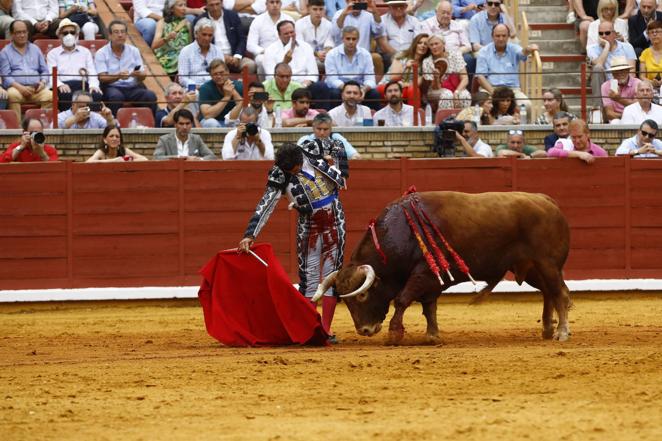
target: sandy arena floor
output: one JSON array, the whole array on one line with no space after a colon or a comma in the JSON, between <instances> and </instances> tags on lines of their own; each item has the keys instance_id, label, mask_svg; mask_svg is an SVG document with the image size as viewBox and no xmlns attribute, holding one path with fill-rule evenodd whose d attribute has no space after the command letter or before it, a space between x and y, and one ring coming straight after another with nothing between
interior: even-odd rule
<instances>
[{"instance_id":1,"label":"sandy arena floor","mask_svg":"<svg viewBox=\"0 0 662 441\"><path fill-rule=\"evenodd\" d=\"M444 345L422 346L424 323L419 304L412 307L405 318L408 346L385 347L383 333L371 339L356 334L345 306L339 308L334 326L342 344L329 348L275 348L237 349L221 347L205 333L201 310L195 301L0 304L0 438L4 440L204 439L223 440L430 440L662 440L662 294L574 294L575 307L570 316L573 334L568 344L541 340L538 320L543 305L536 295L495 296L480 306L468 306L465 295L440 299L439 318Z\"/></svg>"}]
</instances>

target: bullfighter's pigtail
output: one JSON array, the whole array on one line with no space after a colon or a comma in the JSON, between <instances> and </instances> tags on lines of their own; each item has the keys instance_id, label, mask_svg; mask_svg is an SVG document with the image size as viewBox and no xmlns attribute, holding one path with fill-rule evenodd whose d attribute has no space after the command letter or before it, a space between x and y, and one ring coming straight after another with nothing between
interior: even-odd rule
<instances>
[{"instance_id":1,"label":"bullfighter's pigtail","mask_svg":"<svg viewBox=\"0 0 662 441\"><path fill-rule=\"evenodd\" d=\"M408 224L417 241L423 255L430 269L437 278L441 286L445 285L440 275L440 271L432 255L429 251L422 238L413 220L404 205L402 208L406 218Z\"/></svg>"},{"instance_id":2,"label":"bullfighter's pigtail","mask_svg":"<svg viewBox=\"0 0 662 441\"><path fill-rule=\"evenodd\" d=\"M411 199L410 204L411 208L428 242L434 253L435 257L444 272L445 271L447 273L451 281L455 281L450 271L450 266L448 262L441 251L433 237L428 228L426 228L425 223L421 217L420 208Z\"/></svg>"}]
</instances>

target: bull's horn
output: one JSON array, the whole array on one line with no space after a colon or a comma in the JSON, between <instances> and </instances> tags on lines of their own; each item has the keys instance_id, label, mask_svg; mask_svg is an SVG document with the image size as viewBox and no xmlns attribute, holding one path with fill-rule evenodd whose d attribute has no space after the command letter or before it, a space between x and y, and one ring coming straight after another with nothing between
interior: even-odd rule
<instances>
[{"instance_id":1,"label":"bull's horn","mask_svg":"<svg viewBox=\"0 0 662 441\"><path fill-rule=\"evenodd\" d=\"M340 295L339 297L344 298L353 297L362 294L370 288L374 282L376 276L374 270L371 265L362 265L357 269L365 274L365 279L363 283L359 288L352 292L344 295Z\"/></svg>"},{"instance_id":2,"label":"bull's horn","mask_svg":"<svg viewBox=\"0 0 662 441\"><path fill-rule=\"evenodd\" d=\"M337 270L328 275L323 281L319 284L315 294L314 295L311 300L313 302L317 302L329 288L331 286L334 284L339 271Z\"/></svg>"}]
</instances>

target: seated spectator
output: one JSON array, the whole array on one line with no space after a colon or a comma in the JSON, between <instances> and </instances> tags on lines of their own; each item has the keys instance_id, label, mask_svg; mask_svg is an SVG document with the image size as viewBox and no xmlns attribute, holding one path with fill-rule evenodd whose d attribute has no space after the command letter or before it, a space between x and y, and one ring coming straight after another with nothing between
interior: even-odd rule
<instances>
[{"instance_id":1,"label":"seated spectator","mask_svg":"<svg viewBox=\"0 0 662 441\"><path fill-rule=\"evenodd\" d=\"M516 105L514 92L509 87L496 87L492 94L492 98L493 106L491 112L494 125L507 125L520 124L520 118L519 109Z\"/></svg>"},{"instance_id":2,"label":"seated spectator","mask_svg":"<svg viewBox=\"0 0 662 441\"><path fill-rule=\"evenodd\" d=\"M62 20L67 18L78 25L82 32L84 40L92 40L96 39L96 35L99 31L99 27L97 23L98 15L95 4L93 0L59 0L59 18Z\"/></svg>"},{"instance_id":3,"label":"seated spectator","mask_svg":"<svg viewBox=\"0 0 662 441\"><path fill-rule=\"evenodd\" d=\"M374 0L367 0L367 10L360 10L354 9L354 4L359 3L359 0L347 0L347 6L343 9L336 12L331 21L334 26L334 41L337 47L344 42L344 30L347 26L356 28L358 33L357 40L357 46L367 51L371 56L374 73L379 80L383 75L385 70L384 59L380 53L373 51L372 46L372 39L376 44L376 48L385 51L386 45L386 39L379 10L375 6Z\"/></svg>"},{"instance_id":4,"label":"seated spectator","mask_svg":"<svg viewBox=\"0 0 662 441\"><path fill-rule=\"evenodd\" d=\"M157 22L161 20L165 5L167 0L133 0L134 16L134 22L136 27L142 36L147 45L151 47L156 32Z\"/></svg>"},{"instance_id":5,"label":"seated spectator","mask_svg":"<svg viewBox=\"0 0 662 441\"><path fill-rule=\"evenodd\" d=\"M198 89L203 83L210 81L210 66L213 60L219 59L223 61L224 55L218 46L211 44L214 35L215 25L210 19L202 18L196 22L194 29L195 41L183 48L179 54L178 63L178 73L179 83L188 90L189 85L195 84Z\"/></svg>"},{"instance_id":6,"label":"seated spectator","mask_svg":"<svg viewBox=\"0 0 662 441\"><path fill-rule=\"evenodd\" d=\"M387 106L376 112L373 118L381 127L380 120L384 122L383 126L392 127L409 127L413 125L413 115L414 107L403 103L402 92L402 87L400 83L396 81L392 81L386 85L385 94Z\"/></svg>"},{"instance_id":7,"label":"seated spectator","mask_svg":"<svg viewBox=\"0 0 662 441\"><path fill-rule=\"evenodd\" d=\"M573 4L576 14L578 23L580 44L582 48L586 48L588 29L592 22L598 19L597 10L598 0L573 0L575 4Z\"/></svg>"},{"instance_id":8,"label":"seated spectator","mask_svg":"<svg viewBox=\"0 0 662 441\"><path fill-rule=\"evenodd\" d=\"M295 90L292 94L292 105L291 109L287 109L282 112L283 127L305 127L312 126L313 119L319 112L316 110L310 108L312 98L312 94L309 90L302 88Z\"/></svg>"},{"instance_id":9,"label":"seated spectator","mask_svg":"<svg viewBox=\"0 0 662 441\"><path fill-rule=\"evenodd\" d=\"M156 110L156 95L142 84L146 76L144 68L144 63L139 51L136 47L126 44L127 36L127 24L120 20L114 20L109 24L110 42L96 52L95 63L102 89L105 102L115 115L118 109L128 102L134 106L150 108L154 114Z\"/></svg>"},{"instance_id":10,"label":"seated spectator","mask_svg":"<svg viewBox=\"0 0 662 441\"><path fill-rule=\"evenodd\" d=\"M256 124L260 127L266 129L273 127L273 111L274 101L268 99L268 94L263 84L258 82L252 82L248 87L248 91L247 95L248 99L242 102L241 106L237 105L233 107L231 111L225 115L225 127L236 127L240 122L239 117L242 110L248 107L252 107L256 112L257 116L257 120Z\"/></svg>"},{"instance_id":11,"label":"seated spectator","mask_svg":"<svg viewBox=\"0 0 662 441\"><path fill-rule=\"evenodd\" d=\"M624 107L630 105L636 101L635 97L636 87L640 80L634 77L630 73L631 66L624 57L614 57L611 64L609 71L613 75L613 79L607 81L601 85L601 91L603 107L607 121L612 124L619 123Z\"/></svg>"},{"instance_id":12,"label":"seated spectator","mask_svg":"<svg viewBox=\"0 0 662 441\"><path fill-rule=\"evenodd\" d=\"M210 67L211 79L203 84L200 88L199 94L200 112L202 116L201 126L205 128L216 128L225 126L225 115L231 111L235 106L242 101L242 88L241 83L229 79L229 71L224 62L220 59L216 59L211 62Z\"/></svg>"},{"instance_id":13,"label":"seated spectator","mask_svg":"<svg viewBox=\"0 0 662 441\"><path fill-rule=\"evenodd\" d=\"M74 92L70 109L63 111L58 114L58 128L75 129L99 129L116 125L112 112L108 107L103 106L99 112L92 111L91 108L93 101L92 95L88 92L79 90Z\"/></svg>"},{"instance_id":14,"label":"seated spectator","mask_svg":"<svg viewBox=\"0 0 662 441\"><path fill-rule=\"evenodd\" d=\"M167 0L163 12L163 18L157 22L154 38L151 45L156 57L167 74L169 74L173 80L178 71L178 66L179 54L183 48L191 43L192 37L191 26L185 15L186 8L186 4L185 0Z\"/></svg>"},{"instance_id":15,"label":"seated spectator","mask_svg":"<svg viewBox=\"0 0 662 441\"><path fill-rule=\"evenodd\" d=\"M313 48L316 62L319 72L324 72L324 62L327 54L334 46L334 42L332 34L333 26L329 20L325 17L325 7L324 0L309 0L308 7L309 14L296 21L295 26L297 36L307 43Z\"/></svg>"},{"instance_id":16,"label":"seated spectator","mask_svg":"<svg viewBox=\"0 0 662 441\"><path fill-rule=\"evenodd\" d=\"M493 43L493 30L497 25L502 24L508 28L507 37L516 35L513 23L508 15L501 10L501 0L493 0L485 2L486 6L484 10L479 12L472 17L469 23L468 28L469 40L472 46L474 52L480 51L483 47Z\"/></svg>"},{"instance_id":17,"label":"seated spectator","mask_svg":"<svg viewBox=\"0 0 662 441\"><path fill-rule=\"evenodd\" d=\"M328 114L320 113L315 116L312 123L313 133L301 137L297 142L298 145L304 145L309 141L313 141L317 139L322 140L329 139L337 143L341 143L344 148L346 158L351 159L360 159L360 155L352 145L341 135L332 131L332 127L333 123L331 118Z\"/></svg>"},{"instance_id":18,"label":"seated spectator","mask_svg":"<svg viewBox=\"0 0 662 441\"><path fill-rule=\"evenodd\" d=\"M561 92L558 88L553 87L543 91L543 105L545 110L534 123L538 125L544 125L553 124L554 117L560 112L568 113L568 107ZM573 114L571 118L575 118Z\"/></svg>"},{"instance_id":19,"label":"seated spectator","mask_svg":"<svg viewBox=\"0 0 662 441\"><path fill-rule=\"evenodd\" d=\"M662 124L662 106L653 103L653 96L654 94L651 83L647 80L641 80L636 87L636 102L625 107L620 122L622 124L634 124L638 125L647 120L652 120L659 124Z\"/></svg>"},{"instance_id":20,"label":"seated spectator","mask_svg":"<svg viewBox=\"0 0 662 441\"><path fill-rule=\"evenodd\" d=\"M185 93L184 89L177 83L172 82L166 87L166 108L157 110L155 119L157 127L174 127L174 114L179 110L185 108L189 110L194 116L194 127L200 127L198 116L199 110L199 106L197 103L197 95L195 91Z\"/></svg>"},{"instance_id":21,"label":"seated spectator","mask_svg":"<svg viewBox=\"0 0 662 441\"><path fill-rule=\"evenodd\" d=\"M274 160L274 150L271 139L270 133L256 124L258 115L256 111L253 107L249 106L242 110L239 118L240 122L236 128L227 133L225 137L222 149L222 158L225 160Z\"/></svg>"},{"instance_id":22,"label":"seated spectator","mask_svg":"<svg viewBox=\"0 0 662 441\"><path fill-rule=\"evenodd\" d=\"M494 96L494 88L498 86L506 86L512 89L517 100L517 105L524 104L530 109L530 102L520 88L519 73L519 62L524 61L534 52L538 50L538 45L532 44L523 49L517 44L507 42L510 36L509 29L505 25L499 24L493 28L493 42L483 47L478 54L477 59L476 76L481 87ZM472 21L481 15L477 14Z\"/></svg>"},{"instance_id":23,"label":"seated spectator","mask_svg":"<svg viewBox=\"0 0 662 441\"><path fill-rule=\"evenodd\" d=\"M0 38L8 39L10 35L9 30L10 23L15 20L12 16L12 6L13 0L0 0Z\"/></svg>"},{"instance_id":24,"label":"seated spectator","mask_svg":"<svg viewBox=\"0 0 662 441\"><path fill-rule=\"evenodd\" d=\"M616 151L616 156L629 156L637 158L644 158L651 157L656 158L662 156L662 142L656 138L658 128L658 124L653 120L648 119L641 123L638 133L634 136L623 141Z\"/></svg>"},{"instance_id":25,"label":"seated spectator","mask_svg":"<svg viewBox=\"0 0 662 441\"><path fill-rule=\"evenodd\" d=\"M223 0L206 0L206 13L204 8L196 21L202 18L208 18L213 22L215 27L214 34L214 44L220 49L223 54L223 58L230 72L237 73L241 72L245 66L249 73L256 73L256 66L253 60L245 56L247 41L246 33L242 25L239 15L234 10L223 8Z\"/></svg>"},{"instance_id":26,"label":"seated spectator","mask_svg":"<svg viewBox=\"0 0 662 441\"><path fill-rule=\"evenodd\" d=\"M105 127L102 136L102 140L99 147L91 157L86 160L86 162L113 162L136 161L146 161L149 159L144 156L131 150L123 145L122 133L119 127L109 125Z\"/></svg>"},{"instance_id":27,"label":"seated spectator","mask_svg":"<svg viewBox=\"0 0 662 441\"><path fill-rule=\"evenodd\" d=\"M385 36L381 49L381 53L383 57L385 65L390 66L393 59L397 54L408 49L413 41L415 36L423 32L421 22L413 16L407 14L407 8L408 4L407 0L391 0L386 2L389 8L389 12L381 16L382 24Z\"/></svg>"},{"instance_id":28,"label":"seated spectator","mask_svg":"<svg viewBox=\"0 0 662 441\"><path fill-rule=\"evenodd\" d=\"M525 144L524 132L521 130L509 130L508 135L507 144L503 144L496 147L496 156L501 157L533 158L547 157L547 153L543 150L540 150L535 147Z\"/></svg>"},{"instance_id":29,"label":"seated spectator","mask_svg":"<svg viewBox=\"0 0 662 441\"><path fill-rule=\"evenodd\" d=\"M662 53L662 21L653 21L648 25L647 34L650 39L650 47L644 49L639 58L640 79L648 79L652 84L654 90L658 91L662 85L662 62L659 58Z\"/></svg>"},{"instance_id":30,"label":"seated spectator","mask_svg":"<svg viewBox=\"0 0 662 441\"><path fill-rule=\"evenodd\" d=\"M350 126L362 126L365 120L372 120L372 115L371 110L366 106L358 104L361 102L361 86L355 81L351 80L344 83L342 90L342 104L330 110L328 113L332 119L335 126L345 127Z\"/></svg>"},{"instance_id":31,"label":"seated spectator","mask_svg":"<svg viewBox=\"0 0 662 441\"><path fill-rule=\"evenodd\" d=\"M464 121L464 129L462 133L456 132L456 139L464 149L466 156L471 157L479 157L490 158L495 156L490 145L481 140L478 135L477 124L473 121Z\"/></svg>"},{"instance_id":32,"label":"seated spectator","mask_svg":"<svg viewBox=\"0 0 662 441\"><path fill-rule=\"evenodd\" d=\"M422 25L423 31L432 36L434 35L442 37L447 51L460 53L465 61L467 71L471 79L475 72L476 64L476 59L472 53L472 47L465 27L452 19L452 12L453 8L450 2L443 0L437 5L435 16L428 18Z\"/></svg>"},{"instance_id":33,"label":"seated spectator","mask_svg":"<svg viewBox=\"0 0 662 441\"><path fill-rule=\"evenodd\" d=\"M568 129L569 133L568 138L559 139L555 144L548 152L548 156L553 157L564 157L577 158L589 164L594 162L594 157L608 157L607 152L601 147L593 143L590 139L590 135L588 125L583 119L575 119L570 122Z\"/></svg>"},{"instance_id":34,"label":"seated spectator","mask_svg":"<svg viewBox=\"0 0 662 441\"><path fill-rule=\"evenodd\" d=\"M21 103L34 103L39 104L41 108L51 108L52 94L47 86L50 78L49 71L42 53L38 47L28 41L28 32L27 25L22 21L16 20L10 25L11 42L0 51L0 75L7 93L9 109L15 112L18 120L21 121Z\"/></svg>"},{"instance_id":35,"label":"seated spectator","mask_svg":"<svg viewBox=\"0 0 662 441\"><path fill-rule=\"evenodd\" d=\"M630 44L618 41L611 22L605 21L600 23L599 32L600 39L598 44L587 47L587 57L592 61L592 67L591 84L592 90L598 91L604 82L613 78L610 69L615 57L625 57L633 73L635 67L636 57L634 50ZM594 107L599 107L601 101L597 95L594 98Z\"/></svg>"},{"instance_id":36,"label":"seated spectator","mask_svg":"<svg viewBox=\"0 0 662 441\"><path fill-rule=\"evenodd\" d=\"M37 33L54 38L57 27L57 19L59 15L58 6L58 0L13 0L12 10L14 19L23 21L26 24L30 39Z\"/></svg>"},{"instance_id":37,"label":"seated spectator","mask_svg":"<svg viewBox=\"0 0 662 441\"><path fill-rule=\"evenodd\" d=\"M86 84L94 101L99 102L104 97L101 91L93 56L87 48L77 44L79 28L77 24L66 18L60 21L57 32L61 45L49 51L47 55L47 62L49 73L53 67L57 67L58 110L63 111L71 106L73 93L83 89Z\"/></svg>"},{"instance_id":38,"label":"seated spectator","mask_svg":"<svg viewBox=\"0 0 662 441\"><path fill-rule=\"evenodd\" d=\"M553 147L559 139L564 139L568 138L569 134L569 124L575 117L574 115L567 112L561 111L554 115L552 126L553 124L553 134L548 135L544 138L544 142L545 150L548 151Z\"/></svg>"},{"instance_id":39,"label":"seated spectator","mask_svg":"<svg viewBox=\"0 0 662 441\"><path fill-rule=\"evenodd\" d=\"M23 132L20 141L10 144L2 156L0 156L0 162L8 163L11 162L27 162L58 161L58 152L52 145L44 144L45 138L43 133L44 129L42 122L38 119L34 118L25 118L22 123Z\"/></svg>"},{"instance_id":40,"label":"seated spectator","mask_svg":"<svg viewBox=\"0 0 662 441\"><path fill-rule=\"evenodd\" d=\"M207 4L205 0L186 0L186 16L190 23L194 24L195 20L200 17L206 13L208 8ZM232 0L229 1L232 3Z\"/></svg>"},{"instance_id":41,"label":"seated spectator","mask_svg":"<svg viewBox=\"0 0 662 441\"><path fill-rule=\"evenodd\" d=\"M186 109L182 109L174 114L175 126L175 131L164 135L160 137L153 155L155 159L182 158L189 160L212 160L216 159L215 155L206 145L199 135L190 133L193 123L194 118L191 112Z\"/></svg>"},{"instance_id":42,"label":"seated spectator","mask_svg":"<svg viewBox=\"0 0 662 441\"><path fill-rule=\"evenodd\" d=\"M430 84L427 95L428 102L431 104L433 112L439 109L464 108L471 104L471 93L467 90L468 82L468 76L465 63L461 55L457 50L447 51L442 37L433 35L428 39L430 54L423 62L423 78Z\"/></svg>"},{"instance_id":43,"label":"seated spectator","mask_svg":"<svg viewBox=\"0 0 662 441\"><path fill-rule=\"evenodd\" d=\"M662 11L656 11L657 0L640 0L638 13L628 18L628 40L635 50L635 54L639 57L645 49L649 48L651 44L651 30L647 27L654 23L658 22L656 29L662 29Z\"/></svg>"},{"instance_id":44,"label":"seated spectator","mask_svg":"<svg viewBox=\"0 0 662 441\"><path fill-rule=\"evenodd\" d=\"M255 18L250 25L247 40L247 50L255 56L255 60L258 76L264 78L265 72L262 65L265 50L269 45L278 40L278 33L275 25L282 21L290 21L291 17L281 11L282 4L281 0L266 0L266 12L262 13Z\"/></svg>"},{"instance_id":45,"label":"seated spectator","mask_svg":"<svg viewBox=\"0 0 662 441\"><path fill-rule=\"evenodd\" d=\"M280 22L277 26L278 36L277 41L268 46L264 55L263 64L267 79L271 79L274 75L276 64L285 63L289 65L293 76L298 83L310 89L312 94L316 99L320 108L328 108L329 90L325 83L319 81L319 74L312 47L296 36L294 23L288 20Z\"/></svg>"},{"instance_id":46,"label":"seated spectator","mask_svg":"<svg viewBox=\"0 0 662 441\"><path fill-rule=\"evenodd\" d=\"M417 62L418 70L418 86L419 90L423 88L424 79L423 74L423 60L429 55L428 40L428 34L422 33L416 36L408 49L397 54L392 61L391 65L388 72L377 87L380 96L384 96L384 90L387 84L393 81L399 81L403 87L403 99L406 103L414 95L413 74L413 64Z\"/></svg>"},{"instance_id":47,"label":"seated spectator","mask_svg":"<svg viewBox=\"0 0 662 441\"><path fill-rule=\"evenodd\" d=\"M599 37L598 30L601 23L606 22L610 22L617 35L617 39L620 41L627 41L628 35L628 23L627 18L623 19L618 17L618 0L599 0L597 8L598 19L589 24L587 35L587 40L586 45L587 49L591 46L599 43Z\"/></svg>"},{"instance_id":48,"label":"seated spectator","mask_svg":"<svg viewBox=\"0 0 662 441\"><path fill-rule=\"evenodd\" d=\"M491 125L495 123L495 119L492 114L493 104L492 98L487 92L479 91L474 96L472 102L472 106L464 109L456 116L456 120L471 121L477 121L481 125ZM476 115L476 106L478 107L479 116Z\"/></svg>"},{"instance_id":49,"label":"seated spectator","mask_svg":"<svg viewBox=\"0 0 662 441\"><path fill-rule=\"evenodd\" d=\"M296 81L292 81L292 71L290 67L287 63L282 62L276 65L274 78L267 80L264 84L265 89L269 94L269 99L282 109L287 109L291 107L292 93L296 90L302 87L302 85Z\"/></svg>"},{"instance_id":50,"label":"seated spectator","mask_svg":"<svg viewBox=\"0 0 662 441\"><path fill-rule=\"evenodd\" d=\"M472 17L485 8L486 0L452 0L453 10L453 18L466 20L470 20Z\"/></svg>"},{"instance_id":51,"label":"seated spectator","mask_svg":"<svg viewBox=\"0 0 662 441\"><path fill-rule=\"evenodd\" d=\"M337 103L341 97L341 90L346 82L352 81L358 84L361 90L361 97L372 109L376 110L380 108L381 97L375 89L376 85L373 62L369 52L358 46L359 32L357 28L349 26L344 28L342 32L343 43L330 51L327 55L325 63L326 82L330 89L330 96L332 103Z\"/></svg>"}]
</instances>

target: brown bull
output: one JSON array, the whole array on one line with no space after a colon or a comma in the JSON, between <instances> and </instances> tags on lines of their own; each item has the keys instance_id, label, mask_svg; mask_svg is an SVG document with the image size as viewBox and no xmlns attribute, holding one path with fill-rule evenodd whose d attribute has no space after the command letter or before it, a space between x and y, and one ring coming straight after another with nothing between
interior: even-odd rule
<instances>
[{"instance_id":1,"label":"brown bull","mask_svg":"<svg viewBox=\"0 0 662 441\"><path fill-rule=\"evenodd\" d=\"M569 336L568 313L570 303L569 292L561 273L569 251L569 230L566 220L554 200L545 195L518 192L471 194L443 191L410 194L390 203L382 212L375 223L378 240L388 260L385 264L377 251L370 232L366 233L355 250L348 265L327 277L319 287L319 294L335 283L336 294L345 299L358 333L369 336L378 333L387 314L390 302L394 302L395 312L389 326L390 340L395 344L404 337L403 315L407 307L415 301L422 303L427 325L426 335L431 341L439 340L436 315L437 299L443 289L469 279L460 271L445 251L455 281L445 275L443 288L432 273L406 220L402 207L415 200L470 268L472 276L488 283L478 296L487 295L510 270L519 284L525 281L542 292L544 301L542 317L542 337L548 339L567 340ZM558 325L555 332L553 322L554 309L558 317Z\"/></svg>"}]
</instances>

